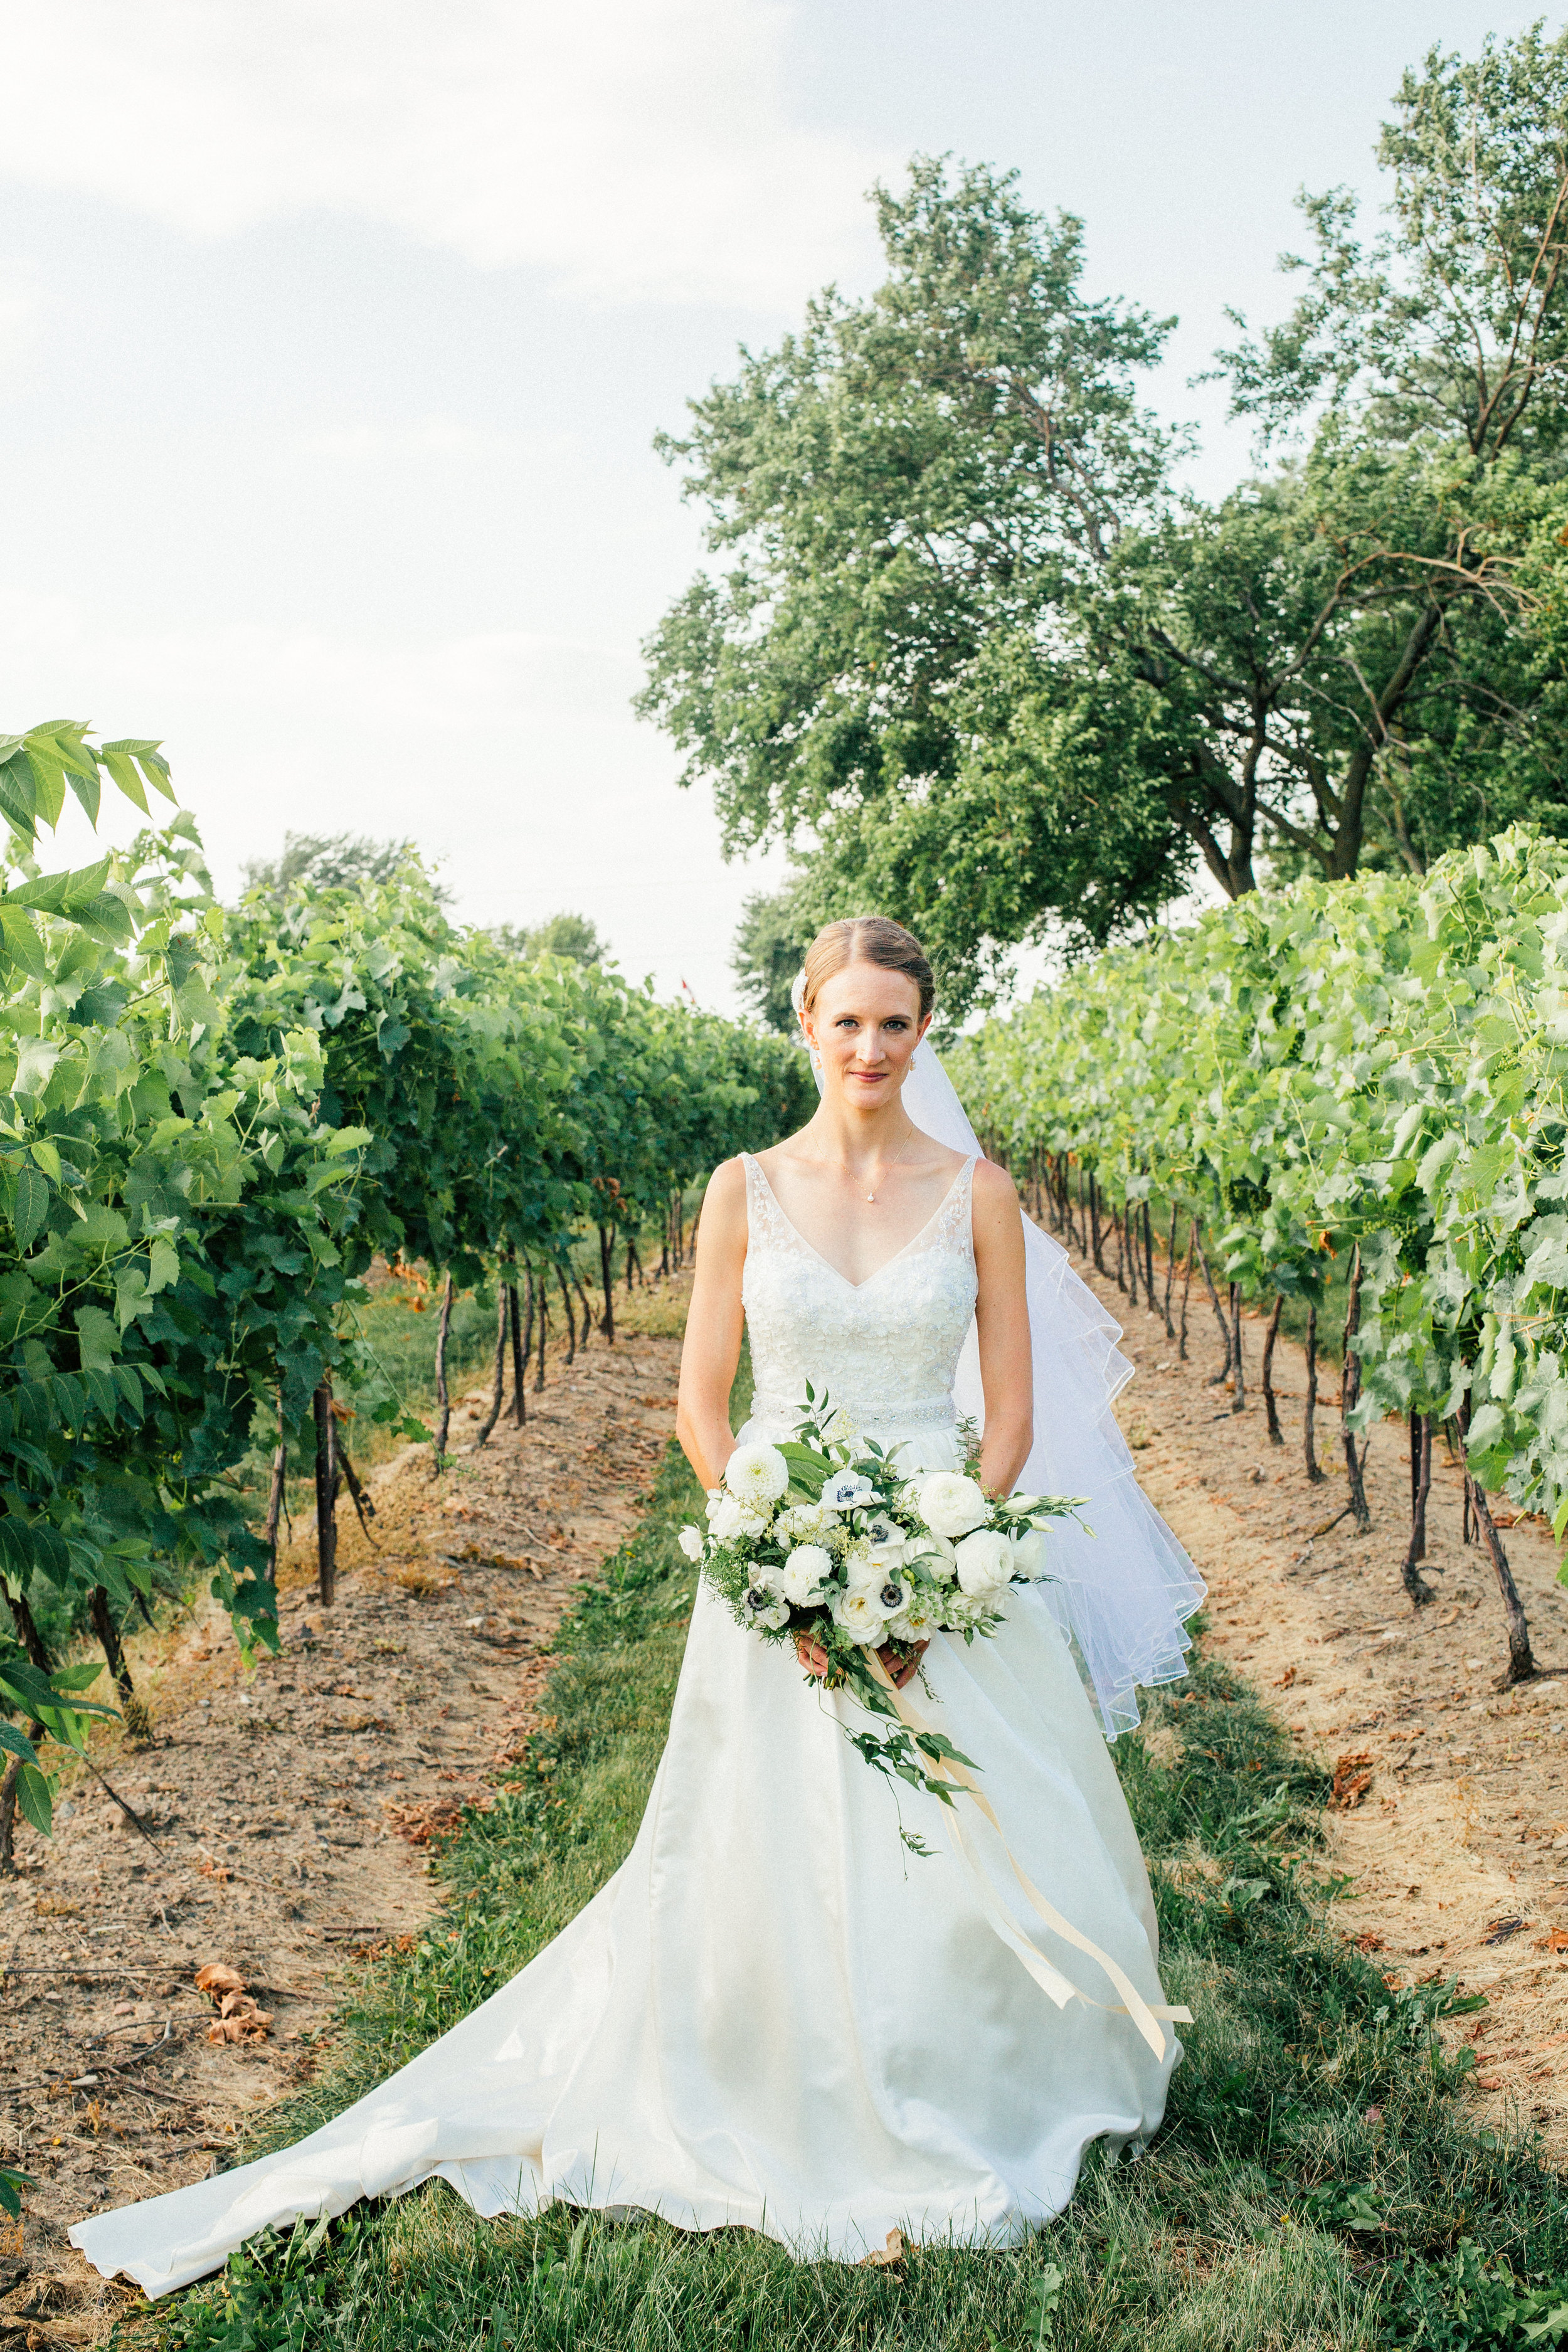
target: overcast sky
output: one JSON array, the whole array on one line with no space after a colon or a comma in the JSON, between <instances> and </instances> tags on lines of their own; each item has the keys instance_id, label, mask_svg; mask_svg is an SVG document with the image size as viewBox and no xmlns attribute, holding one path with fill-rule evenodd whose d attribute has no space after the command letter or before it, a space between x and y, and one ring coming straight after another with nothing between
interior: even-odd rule
<instances>
[{"instance_id":1,"label":"overcast sky","mask_svg":"<svg viewBox=\"0 0 1568 2352\"><path fill-rule=\"evenodd\" d=\"M730 1004L729 946L742 898L783 865L725 866L708 800L676 789L672 748L630 715L641 640L700 561L699 529L649 443L734 356L791 325L816 287L875 282L866 189L921 150L1018 166L1028 201L1085 216L1091 286L1181 316L1162 402L1204 425L1203 482L1221 488L1247 461L1211 389L1188 391L1236 305L1260 318L1284 306L1274 258L1295 239L1294 192L1346 181L1376 196L1371 151L1398 74L1435 39L1469 52L1537 12L1459 0L5 0L1 14L0 401L5 464L3 730L60 716L163 741L225 891L289 828L414 835L439 860L467 919L527 921L565 906L592 915L629 971Z\"/></svg>"}]
</instances>

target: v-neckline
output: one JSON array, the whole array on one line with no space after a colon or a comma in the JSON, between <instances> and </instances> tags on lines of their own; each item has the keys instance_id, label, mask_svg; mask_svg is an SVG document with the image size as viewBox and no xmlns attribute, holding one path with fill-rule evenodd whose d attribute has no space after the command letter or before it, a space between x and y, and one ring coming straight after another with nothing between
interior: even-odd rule
<instances>
[{"instance_id":1,"label":"v-neckline","mask_svg":"<svg viewBox=\"0 0 1568 2352\"><path fill-rule=\"evenodd\" d=\"M847 1288L856 1294L869 1286L902 1257L921 1240L941 1215L973 1163L973 1157L966 1159L929 1218L903 1245L858 1284L853 1281L808 1239L785 1210L759 1160L753 1154L749 1157L779 1216L800 1244Z\"/></svg>"}]
</instances>

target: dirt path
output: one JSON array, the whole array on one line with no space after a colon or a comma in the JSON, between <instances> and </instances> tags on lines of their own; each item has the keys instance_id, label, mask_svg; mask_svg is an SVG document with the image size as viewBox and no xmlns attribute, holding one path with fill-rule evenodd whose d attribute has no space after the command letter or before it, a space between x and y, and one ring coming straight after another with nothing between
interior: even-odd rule
<instances>
[{"instance_id":1,"label":"dirt path","mask_svg":"<svg viewBox=\"0 0 1568 2352\"><path fill-rule=\"evenodd\" d=\"M1568 1680L1546 1678L1500 1695L1508 1648L1495 1577L1485 1553L1462 1543L1462 1475L1436 1446L1425 1570L1438 1598L1417 1610L1404 1596L1399 1571L1408 1536L1409 1472L1405 1428L1393 1422L1373 1432L1366 1474L1373 1531L1358 1537L1350 1520L1314 1537L1347 1499L1334 1367L1321 1367L1317 1446L1328 1483L1309 1486L1302 1459L1305 1352L1281 1338L1274 1360L1285 1445L1271 1444L1258 1388L1263 1324L1244 1325L1247 1411L1231 1414L1226 1391L1205 1384L1223 1357L1211 1307L1195 1287L1189 1324L1190 1361L1182 1363L1159 1316L1129 1305L1113 1280L1085 1274L1126 1330L1124 1350L1140 1368L1117 1407L1144 1486L1210 1583L1211 1640L1285 1717L1304 1750L1340 1773L1352 1802L1330 1815L1332 1863L1355 1882L1335 1908L1334 1920L1399 1981L1457 1974L1491 2005L1447 2034L1476 2045L1475 2105L1491 2121L1539 2131L1559 2162L1568 2148ZM1568 1594L1556 1583L1557 1550L1544 1527L1521 1520L1504 1537L1542 1666L1568 1667Z\"/></svg>"},{"instance_id":2,"label":"dirt path","mask_svg":"<svg viewBox=\"0 0 1568 2352\"><path fill-rule=\"evenodd\" d=\"M0 2221L0 2347L90 2342L119 2301L65 2242L65 2229L89 2210L183 2185L212 2168L247 2110L276 2099L314 2069L342 1959L416 1930L433 1908L426 1841L524 1740L556 1629L577 1580L594 1572L627 1530L672 1432L679 1340L644 1334L600 1343L552 1376L521 1432L507 1418L478 1454L470 1436L489 1391L465 1400L453 1418L451 1468L435 1483L428 1446L412 1448L371 1478L375 1549L342 1506L337 1606L317 1606L311 1529L301 1528L280 1566L282 1653L246 1676L216 1604L204 1602L179 1628L131 1644L133 1670L153 1725L145 1742L105 1738L92 1750L99 1770L146 1827L143 1836L94 1780L80 1771L63 1791L54 1842L20 1832L17 1874L0 1885L0 2152L37 2178L20 2228ZM194 1977L215 1960L235 1970L271 2021L264 2036L213 2044L214 2006Z\"/></svg>"}]
</instances>

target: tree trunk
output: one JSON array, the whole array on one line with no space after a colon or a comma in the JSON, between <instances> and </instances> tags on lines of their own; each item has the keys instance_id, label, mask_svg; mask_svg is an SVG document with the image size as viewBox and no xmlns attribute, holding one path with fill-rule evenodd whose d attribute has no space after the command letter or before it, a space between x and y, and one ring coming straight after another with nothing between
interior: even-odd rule
<instances>
[{"instance_id":1,"label":"tree trunk","mask_svg":"<svg viewBox=\"0 0 1568 2352\"><path fill-rule=\"evenodd\" d=\"M594 1312L581 1276L574 1264L570 1267L572 1280L582 1311L582 1320L579 1343L585 1353L588 1349L591 1331L594 1326Z\"/></svg>"},{"instance_id":2,"label":"tree trunk","mask_svg":"<svg viewBox=\"0 0 1568 2352\"><path fill-rule=\"evenodd\" d=\"M1406 1554L1402 1566L1402 1584L1414 1605L1424 1605L1435 1597L1433 1590L1416 1572L1416 1564L1426 1557L1426 1509L1430 1488L1432 1425L1430 1415L1414 1412L1409 1416L1411 1488L1411 1531Z\"/></svg>"},{"instance_id":3,"label":"tree trunk","mask_svg":"<svg viewBox=\"0 0 1568 2352\"><path fill-rule=\"evenodd\" d=\"M450 1423L450 1402L447 1381L446 1360L454 1293L452 1274L449 1269L445 1276L437 1332L435 1363L436 1393L439 1408L438 1423L435 1444L437 1468L438 1472L445 1458Z\"/></svg>"},{"instance_id":4,"label":"tree trunk","mask_svg":"<svg viewBox=\"0 0 1568 2352\"><path fill-rule=\"evenodd\" d=\"M338 1485L336 1423L331 1409L331 1384L330 1375L318 1385L312 1399L316 1446L315 1478L317 1509L319 1598L322 1607L332 1607L335 1598L336 1533L335 1510ZM437 1441L437 1459L446 1434Z\"/></svg>"},{"instance_id":5,"label":"tree trunk","mask_svg":"<svg viewBox=\"0 0 1568 2352\"><path fill-rule=\"evenodd\" d=\"M1154 1265L1151 1207L1147 1200L1142 1204L1142 1216L1143 1241L1145 1280L1145 1301L1149 1313L1153 1314L1159 1311L1155 1303ZM1167 1331L1169 1328L1168 1313L1166 1318Z\"/></svg>"},{"instance_id":6,"label":"tree trunk","mask_svg":"<svg viewBox=\"0 0 1568 2352\"><path fill-rule=\"evenodd\" d=\"M626 1285L628 1297L632 1294L633 1287L634 1267L638 1286L646 1286L647 1280L633 1236L628 1230L626 1241Z\"/></svg>"},{"instance_id":7,"label":"tree trunk","mask_svg":"<svg viewBox=\"0 0 1568 2352\"><path fill-rule=\"evenodd\" d=\"M1306 1345L1307 1378L1303 1444L1305 1472L1310 1484L1323 1483L1326 1475L1318 1463L1315 1449L1315 1412L1318 1391L1316 1342L1317 1329L1317 1308L1315 1303L1309 1306Z\"/></svg>"},{"instance_id":8,"label":"tree trunk","mask_svg":"<svg viewBox=\"0 0 1568 2352\"><path fill-rule=\"evenodd\" d=\"M514 1425L522 1426L526 1422L526 1370L531 1345L532 1309L531 1305L531 1281L530 1276L528 1322L526 1337L522 1328L519 1290L515 1281L507 1286L513 1381L512 1413Z\"/></svg>"},{"instance_id":9,"label":"tree trunk","mask_svg":"<svg viewBox=\"0 0 1568 2352\"><path fill-rule=\"evenodd\" d=\"M1176 1257L1176 1240L1178 1219L1178 1208L1173 1202L1169 1236L1167 1245L1167 1265L1163 1300L1163 1319L1167 1339L1173 1340L1176 1336L1171 1311Z\"/></svg>"},{"instance_id":10,"label":"tree trunk","mask_svg":"<svg viewBox=\"0 0 1568 2352\"><path fill-rule=\"evenodd\" d=\"M1241 1332L1242 1308L1241 1287L1239 1281L1232 1281L1229 1286L1229 1297L1234 1380L1232 1414L1243 1413L1246 1408L1244 1356Z\"/></svg>"},{"instance_id":11,"label":"tree trunk","mask_svg":"<svg viewBox=\"0 0 1568 2352\"><path fill-rule=\"evenodd\" d=\"M269 1580L276 1584L278 1559L279 1534L285 1498L287 1461L281 1382L277 1388L277 1416L279 1427L279 1442L273 1456L265 1536L268 1548Z\"/></svg>"},{"instance_id":12,"label":"tree trunk","mask_svg":"<svg viewBox=\"0 0 1568 2352\"><path fill-rule=\"evenodd\" d=\"M1225 1357L1219 1370L1204 1383L1210 1386L1222 1385L1229 1375L1232 1368L1232 1341L1230 1327L1206 1260L1200 1240L1197 1244L1198 1262L1219 1328L1225 1350Z\"/></svg>"},{"instance_id":13,"label":"tree trunk","mask_svg":"<svg viewBox=\"0 0 1568 2352\"><path fill-rule=\"evenodd\" d=\"M1272 1360L1280 1325L1283 1303L1283 1293L1277 1296L1267 1330L1262 1360L1261 1384L1266 1409L1268 1436L1273 1444L1282 1446L1284 1443L1272 1381Z\"/></svg>"},{"instance_id":14,"label":"tree trunk","mask_svg":"<svg viewBox=\"0 0 1568 2352\"><path fill-rule=\"evenodd\" d=\"M1107 1273L1103 1254L1103 1246L1099 1213L1099 1191L1096 1178L1091 1171L1089 1181L1089 1198L1091 1240L1091 1256L1095 1268L1104 1276Z\"/></svg>"},{"instance_id":15,"label":"tree trunk","mask_svg":"<svg viewBox=\"0 0 1568 2352\"><path fill-rule=\"evenodd\" d=\"M53 1671L53 1662L24 1594L12 1595L0 1581L0 1591L5 1591L19 1639L31 1664L46 1676ZM12 1755L0 1780L0 1872L9 1873L14 1868L14 1838L16 1787L21 1759ZM42 1722L30 1722L27 1736L36 1743L45 1735Z\"/></svg>"},{"instance_id":16,"label":"tree trunk","mask_svg":"<svg viewBox=\"0 0 1568 2352\"><path fill-rule=\"evenodd\" d=\"M1485 1491L1469 1470L1468 1450L1470 1407L1468 1394L1460 1406L1460 1427L1465 1444L1465 1476L1467 1496L1480 1543L1490 1557L1501 1597L1509 1639L1509 1666L1499 1687L1505 1689L1537 1676L1541 1672L1533 1656L1528 1622L1499 1530L1492 1518Z\"/></svg>"},{"instance_id":17,"label":"tree trunk","mask_svg":"<svg viewBox=\"0 0 1568 2352\"><path fill-rule=\"evenodd\" d=\"M1179 1328L1179 1359L1184 1361L1188 1356L1188 1311L1197 1231L1197 1222L1194 1216L1190 1222L1189 1239L1186 1252Z\"/></svg>"},{"instance_id":18,"label":"tree trunk","mask_svg":"<svg viewBox=\"0 0 1568 2352\"><path fill-rule=\"evenodd\" d=\"M110 1598L106 1588L99 1586L92 1589L89 1600L89 1613L94 1631L103 1650L112 1679L122 1701L128 1701L134 1697L134 1685L110 1607Z\"/></svg>"},{"instance_id":19,"label":"tree trunk","mask_svg":"<svg viewBox=\"0 0 1568 2352\"><path fill-rule=\"evenodd\" d=\"M503 1402L509 1328L509 1293L505 1284L497 1278L497 1329L490 1407L474 1440L475 1451L486 1444L500 1415Z\"/></svg>"},{"instance_id":20,"label":"tree trunk","mask_svg":"<svg viewBox=\"0 0 1568 2352\"><path fill-rule=\"evenodd\" d=\"M1343 1339L1343 1359L1342 1375L1342 1439L1349 1478L1351 1511L1358 1532L1368 1533L1372 1523L1365 1495L1362 1462L1349 1417L1360 1395L1360 1363L1352 1344L1359 1327L1361 1273L1359 1243L1354 1250Z\"/></svg>"},{"instance_id":21,"label":"tree trunk","mask_svg":"<svg viewBox=\"0 0 1568 2352\"><path fill-rule=\"evenodd\" d=\"M542 1391L545 1385L549 1302L546 1270L542 1267L534 1290L534 1303L537 1308L537 1337L535 1346L535 1376L533 1385L536 1393Z\"/></svg>"}]
</instances>

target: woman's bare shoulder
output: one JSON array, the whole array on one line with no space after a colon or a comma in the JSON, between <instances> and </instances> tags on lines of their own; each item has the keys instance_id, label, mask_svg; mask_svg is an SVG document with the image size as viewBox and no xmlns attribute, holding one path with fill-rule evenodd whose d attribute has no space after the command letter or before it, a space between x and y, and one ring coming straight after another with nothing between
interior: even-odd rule
<instances>
[{"instance_id":1,"label":"woman's bare shoulder","mask_svg":"<svg viewBox=\"0 0 1568 2352\"><path fill-rule=\"evenodd\" d=\"M1013 1177L998 1165L981 1157L975 1163L973 1180L973 1195L975 1205L988 1217L1022 1221L1016 1188Z\"/></svg>"},{"instance_id":2,"label":"woman's bare shoulder","mask_svg":"<svg viewBox=\"0 0 1568 2352\"><path fill-rule=\"evenodd\" d=\"M710 1177L704 1192L703 1210L705 1216L710 1209L726 1217L738 1212L743 1215L746 1202L746 1173L743 1155L738 1155L719 1164Z\"/></svg>"}]
</instances>

